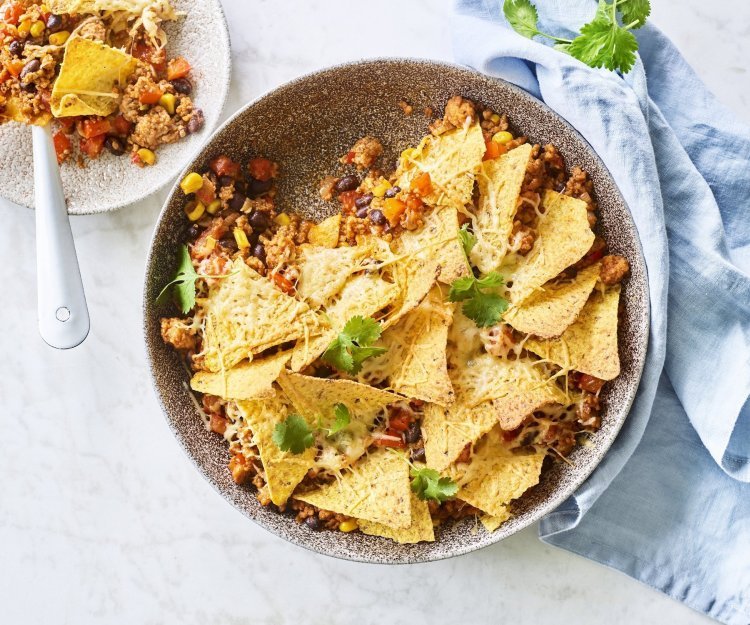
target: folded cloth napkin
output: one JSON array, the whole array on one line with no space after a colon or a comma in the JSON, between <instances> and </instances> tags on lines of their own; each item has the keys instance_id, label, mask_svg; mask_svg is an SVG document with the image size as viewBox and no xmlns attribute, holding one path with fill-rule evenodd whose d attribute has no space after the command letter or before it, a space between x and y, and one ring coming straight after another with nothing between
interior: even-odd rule
<instances>
[{"instance_id":1,"label":"folded cloth napkin","mask_svg":"<svg viewBox=\"0 0 750 625\"><path fill-rule=\"evenodd\" d=\"M605 162L630 207L639 232L648 271L651 306L650 343L638 395L620 435L600 466L572 497L542 521L539 534L543 540L612 566L729 625L750 624L750 335L750 131L711 95L669 40L650 23L638 31L639 60L627 76L590 68L550 46L518 36L503 19L501 0L458 0L452 27L457 60L484 72L511 81L543 100L578 129ZM597 10L594 0L536 1L542 30L569 39Z\"/></svg>"}]
</instances>

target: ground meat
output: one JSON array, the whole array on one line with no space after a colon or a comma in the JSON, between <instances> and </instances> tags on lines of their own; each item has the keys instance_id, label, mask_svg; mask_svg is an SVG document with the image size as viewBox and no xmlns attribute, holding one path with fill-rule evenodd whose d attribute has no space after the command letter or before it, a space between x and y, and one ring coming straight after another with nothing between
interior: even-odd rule
<instances>
[{"instance_id":1,"label":"ground meat","mask_svg":"<svg viewBox=\"0 0 750 625\"><path fill-rule=\"evenodd\" d=\"M90 17L80 23L77 30L77 34L82 38L103 43L106 41L107 35L107 29L103 21L97 17Z\"/></svg>"},{"instance_id":2,"label":"ground meat","mask_svg":"<svg viewBox=\"0 0 750 625\"><path fill-rule=\"evenodd\" d=\"M429 509L433 519L441 521L452 520L456 520L472 516L477 516L481 513L478 509L458 499L453 499L445 501L441 504L432 500L428 501Z\"/></svg>"},{"instance_id":3,"label":"ground meat","mask_svg":"<svg viewBox=\"0 0 750 625\"><path fill-rule=\"evenodd\" d=\"M610 286L618 284L628 273L630 268L627 259L618 255L607 255L602 258L601 264L600 277L603 284Z\"/></svg>"},{"instance_id":4,"label":"ground meat","mask_svg":"<svg viewBox=\"0 0 750 625\"><path fill-rule=\"evenodd\" d=\"M404 100L401 100L398 104L401 109L406 116L410 116L413 112L413 106Z\"/></svg>"},{"instance_id":5,"label":"ground meat","mask_svg":"<svg viewBox=\"0 0 750 625\"><path fill-rule=\"evenodd\" d=\"M581 200L587 203L587 207L590 213L595 213L598 207L593 197L593 183L590 179L588 173L576 166L572 169L571 174L565 186L563 193Z\"/></svg>"},{"instance_id":6,"label":"ground meat","mask_svg":"<svg viewBox=\"0 0 750 625\"><path fill-rule=\"evenodd\" d=\"M580 423L588 428L597 429L600 427L601 420L599 416L600 406L599 396L584 392L582 400L579 405L577 411L577 416Z\"/></svg>"},{"instance_id":7,"label":"ground meat","mask_svg":"<svg viewBox=\"0 0 750 625\"><path fill-rule=\"evenodd\" d=\"M453 96L446 104L444 115L444 121L457 128L463 127L468 117L473 123L476 119L476 108L473 102L460 96Z\"/></svg>"},{"instance_id":8,"label":"ground meat","mask_svg":"<svg viewBox=\"0 0 750 625\"><path fill-rule=\"evenodd\" d=\"M132 123L136 122L141 112L148 108L140 103L139 98L143 92L156 90L158 86L153 80L150 72L140 65L131 76L122 96L120 103L120 112L124 118Z\"/></svg>"},{"instance_id":9,"label":"ground meat","mask_svg":"<svg viewBox=\"0 0 750 625\"><path fill-rule=\"evenodd\" d=\"M315 531L324 529L331 530L337 530L344 521L351 520L351 517L341 514L319 509L317 507L295 499L290 499L287 504L287 507L296 513L295 519L298 523L303 524L310 529Z\"/></svg>"},{"instance_id":10,"label":"ground meat","mask_svg":"<svg viewBox=\"0 0 750 625\"><path fill-rule=\"evenodd\" d=\"M196 343L195 329L188 325L186 320L178 318L161 318L161 335L163 340L178 350L185 351L191 351L195 349Z\"/></svg>"},{"instance_id":11,"label":"ground meat","mask_svg":"<svg viewBox=\"0 0 750 625\"><path fill-rule=\"evenodd\" d=\"M480 337L486 351L492 355L505 358L509 356L516 344L512 327L503 323L499 323L491 327L480 330Z\"/></svg>"},{"instance_id":12,"label":"ground meat","mask_svg":"<svg viewBox=\"0 0 750 625\"><path fill-rule=\"evenodd\" d=\"M193 105L192 100L188 97L183 96L179 98L175 111L175 115L185 123L189 122L193 114Z\"/></svg>"},{"instance_id":13,"label":"ground meat","mask_svg":"<svg viewBox=\"0 0 750 625\"><path fill-rule=\"evenodd\" d=\"M334 196L334 188L337 182L338 182L338 178L331 176L327 176L321 180L319 187L319 194L321 198L325 201L331 201Z\"/></svg>"},{"instance_id":14,"label":"ground meat","mask_svg":"<svg viewBox=\"0 0 750 625\"><path fill-rule=\"evenodd\" d=\"M229 467L233 480L238 484L245 484L255 473L255 469L252 463L242 454L233 454L229 463Z\"/></svg>"},{"instance_id":15,"label":"ground meat","mask_svg":"<svg viewBox=\"0 0 750 625\"><path fill-rule=\"evenodd\" d=\"M130 138L133 144L150 149L154 149L162 144L173 143L186 135L186 131L184 126L171 118L168 112L160 106L156 106L142 116L137 118L136 125Z\"/></svg>"},{"instance_id":16,"label":"ground meat","mask_svg":"<svg viewBox=\"0 0 750 625\"><path fill-rule=\"evenodd\" d=\"M378 139L371 136L365 136L357 141L352 147L348 154L342 157L342 162L346 164L354 164L360 170L370 168L383 151L383 147L381 143Z\"/></svg>"}]
</instances>

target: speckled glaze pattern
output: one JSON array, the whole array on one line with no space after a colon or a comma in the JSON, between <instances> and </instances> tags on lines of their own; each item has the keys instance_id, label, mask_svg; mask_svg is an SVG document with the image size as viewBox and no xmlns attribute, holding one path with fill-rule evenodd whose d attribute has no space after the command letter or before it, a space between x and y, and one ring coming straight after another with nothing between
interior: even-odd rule
<instances>
[{"instance_id":1,"label":"speckled glaze pattern","mask_svg":"<svg viewBox=\"0 0 750 625\"><path fill-rule=\"evenodd\" d=\"M86 160L85 167L80 167L71 160L61 166L61 176L70 215L99 213L117 209L148 197L169 183L186 164L193 159L218 123L229 89L231 74L231 60L229 34L223 10L219 0L173 0L174 7L184 15L175 22L165 23L165 29L169 39L168 50L171 56L184 56L191 64L194 87L193 98L195 106L204 110L205 126L201 132L189 136L173 144L161 146L157 151L157 161L154 166L139 168L131 163L128 156L117 157L105 150L97 160ZM34 200L32 145L30 128L12 123L0 126L0 174L4 182L0 186L0 196L17 204L33 208Z\"/></svg>"},{"instance_id":2,"label":"speckled glaze pattern","mask_svg":"<svg viewBox=\"0 0 750 625\"><path fill-rule=\"evenodd\" d=\"M428 120L420 113L427 105L439 112L450 95L461 94L509 115L515 131L528 135L533 142L556 144L569 166L580 165L592 175L600 208L599 230L606 238L612 251L630 259L632 272L623 289L624 319L620 329L621 374L603 393L603 425L588 447L576 449L571 456L572 466L557 462L543 474L541 483L519 498L515 516L493 533L488 533L471 519L439 529L435 542L401 546L389 540L357 533L314 532L296 524L292 518L262 508L251 489L235 485L227 468L228 453L224 439L205 430L188 395L188 376L176 353L161 342L158 319L168 312L154 305L155 297L174 272L177 246L185 239L187 224L182 211L184 198L176 186L160 215L148 257L144 293L144 333L154 386L172 431L192 461L216 490L242 513L276 535L304 547L334 557L378 563L415 563L460 555L502 540L542 517L565 500L583 482L604 456L624 421L637 390L647 348L649 309L646 272L638 237L630 212L602 161L574 129L543 104L516 87L465 68L429 61L386 59L347 64L299 78L248 104L219 130L188 169L199 170L221 152L244 162L252 155L265 155L281 163L280 207L319 219L335 211L335 205L322 202L317 193L319 178L335 170L336 161L356 139L368 133L381 139L386 149L381 162L385 168L394 167L398 153L427 133ZM397 104L402 98L414 105L415 113L407 118Z\"/></svg>"}]
</instances>

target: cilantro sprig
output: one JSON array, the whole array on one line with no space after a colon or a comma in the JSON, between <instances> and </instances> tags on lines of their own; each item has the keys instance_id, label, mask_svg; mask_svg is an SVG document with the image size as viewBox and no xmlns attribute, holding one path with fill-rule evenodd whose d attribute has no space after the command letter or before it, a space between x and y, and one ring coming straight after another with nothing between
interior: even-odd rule
<instances>
[{"instance_id":1,"label":"cilantro sprig","mask_svg":"<svg viewBox=\"0 0 750 625\"><path fill-rule=\"evenodd\" d=\"M508 307L508 301L495 290L504 284L503 276L496 272L491 272L480 279L472 275L456 279L450 286L449 295L449 300L453 302L463 302L462 311L465 316L474 321L478 327L487 327L492 326L499 322Z\"/></svg>"},{"instance_id":2,"label":"cilantro sprig","mask_svg":"<svg viewBox=\"0 0 750 625\"><path fill-rule=\"evenodd\" d=\"M305 419L297 414L289 414L286 419L275 426L272 436L273 442L278 446L281 451L288 451L294 454L299 454L303 452L314 444L314 438L312 430Z\"/></svg>"},{"instance_id":3,"label":"cilantro sprig","mask_svg":"<svg viewBox=\"0 0 750 625\"><path fill-rule=\"evenodd\" d=\"M339 370L352 374L358 374L366 359L384 354L387 349L371 346L380 337L382 330L380 324L371 318L367 318L360 316L353 316L345 325L342 332L331 343L322 356L322 360Z\"/></svg>"},{"instance_id":4,"label":"cilantro sprig","mask_svg":"<svg viewBox=\"0 0 750 625\"><path fill-rule=\"evenodd\" d=\"M600 0L595 16L590 22L581 27L580 34L573 39L560 38L540 31L538 27L538 12L531 0L505 0L503 10L505 17L516 32L530 39L536 36L541 36L555 41L555 48L568 53L575 58L594 68L604 67L612 71L618 71L624 74L629 72L635 63L638 43L631 30L642 27L651 13L650 0Z\"/></svg>"},{"instance_id":5,"label":"cilantro sprig","mask_svg":"<svg viewBox=\"0 0 750 625\"><path fill-rule=\"evenodd\" d=\"M410 470L410 474L412 478L411 485L412 490L421 500L433 500L438 502L442 502L456 495L458 491L458 486L450 477L441 477L439 473L435 470L424 467L420 468L412 466Z\"/></svg>"},{"instance_id":6,"label":"cilantro sprig","mask_svg":"<svg viewBox=\"0 0 750 625\"><path fill-rule=\"evenodd\" d=\"M458 236L468 263L470 254L477 242L477 237L473 233L468 231L468 224L464 224L458 231Z\"/></svg>"},{"instance_id":7,"label":"cilantro sprig","mask_svg":"<svg viewBox=\"0 0 750 625\"><path fill-rule=\"evenodd\" d=\"M342 403L337 403L334 407L334 422L332 426L328 431L328 436L333 436L348 426L351 421L351 415L347 406Z\"/></svg>"}]
</instances>

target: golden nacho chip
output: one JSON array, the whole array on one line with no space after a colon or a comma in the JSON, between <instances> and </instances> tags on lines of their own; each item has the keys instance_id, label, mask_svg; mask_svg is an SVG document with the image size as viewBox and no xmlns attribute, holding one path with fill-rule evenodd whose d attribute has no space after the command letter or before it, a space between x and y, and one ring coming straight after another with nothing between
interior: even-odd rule
<instances>
[{"instance_id":1,"label":"golden nacho chip","mask_svg":"<svg viewBox=\"0 0 750 625\"><path fill-rule=\"evenodd\" d=\"M362 264L372 250L370 245L360 245L349 247L342 247L331 249L326 247L303 245L299 249L300 273L296 287L298 296L313 308L318 308L341 290L349 277L354 273L362 268Z\"/></svg>"},{"instance_id":2,"label":"golden nacho chip","mask_svg":"<svg viewBox=\"0 0 750 625\"><path fill-rule=\"evenodd\" d=\"M619 375L620 367L618 348L618 310L620 291L619 285L608 289L602 294L599 290L594 291L580 313L577 320L557 339L543 340L530 339L526 344L526 348L543 358L551 361L566 369L570 369L591 375L604 380L611 380Z\"/></svg>"},{"instance_id":3,"label":"golden nacho chip","mask_svg":"<svg viewBox=\"0 0 750 625\"><path fill-rule=\"evenodd\" d=\"M50 103L52 112L55 117L64 117L90 115L107 116L114 112L119 106L120 94L117 87L122 86L137 66L137 60L125 52L95 41L76 36L67 42L64 56L59 74L53 85Z\"/></svg>"},{"instance_id":4,"label":"golden nacho chip","mask_svg":"<svg viewBox=\"0 0 750 625\"><path fill-rule=\"evenodd\" d=\"M546 189L543 195L541 204L545 210L544 215L540 217L537 229L537 236L532 249L520 262L519 266L508 279L514 281L509 293L513 304L518 304L544 284L581 259L591 247L594 240L594 234L588 223L586 202Z\"/></svg>"},{"instance_id":5,"label":"golden nacho chip","mask_svg":"<svg viewBox=\"0 0 750 625\"><path fill-rule=\"evenodd\" d=\"M429 173L433 191L423 199L431 206L449 206L459 210L471 202L475 176L486 150L482 132L479 124L475 123L466 128L450 131L438 136L428 135L417 148L404 154L399 164L397 185L402 189L409 190L412 182L415 178L425 172Z\"/></svg>"},{"instance_id":6,"label":"golden nacho chip","mask_svg":"<svg viewBox=\"0 0 750 625\"><path fill-rule=\"evenodd\" d=\"M398 528L392 527L388 524L375 523L370 521L360 520L358 524L361 531L366 534L389 538L401 544L411 544L421 542L433 542L435 538L432 520L427 502L420 500L412 491L411 496L411 524L406 528Z\"/></svg>"},{"instance_id":7,"label":"golden nacho chip","mask_svg":"<svg viewBox=\"0 0 750 625\"><path fill-rule=\"evenodd\" d=\"M453 305L445 302L439 287L435 286L421 304L409 312L394 326L385 331L377 345L388 350L384 355L365 362L360 378L369 382L387 380L393 390L408 397L444 405L450 404L453 400L453 391L447 369L446 348L448 332L453 316Z\"/></svg>"},{"instance_id":8,"label":"golden nacho chip","mask_svg":"<svg viewBox=\"0 0 750 625\"><path fill-rule=\"evenodd\" d=\"M503 441L501 431L497 428L489 433L477 446L470 462L452 466L447 473L459 484L458 498L492 516L502 518L508 515L507 504L519 497L527 490L538 483L545 454L517 455L510 452L508 444Z\"/></svg>"},{"instance_id":9,"label":"golden nacho chip","mask_svg":"<svg viewBox=\"0 0 750 625\"><path fill-rule=\"evenodd\" d=\"M544 338L558 337L575 321L589 297L599 277L600 262L580 271L573 281L558 285L548 284L525 299L520 307L513 307L505 313L504 320L520 332Z\"/></svg>"},{"instance_id":10,"label":"golden nacho chip","mask_svg":"<svg viewBox=\"0 0 750 625\"><path fill-rule=\"evenodd\" d=\"M220 280L210 287L205 306L206 318L204 337L204 367L213 372L229 369L243 360L274 346L299 339L303 342L320 334L327 325L305 303L283 293L269 280L248 267L241 259L233 264L230 275Z\"/></svg>"},{"instance_id":11,"label":"golden nacho chip","mask_svg":"<svg viewBox=\"0 0 750 625\"><path fill-rule=\"evenodd\" d=\"M339 293L335 302L328 306L326 313L330 325L328 329L318 336L309 341L299 341L293 352L290 368L294 371L299 371L319 357L343 329L347 321L354 316L372 317L376 313L389 305L398 297L400 289L396 284L389 283L376 275L357 275L348 280ZM274 324L279 324L278 319L274 319Z\"/></svg>"},{"instance_id":12,"label":"golden nacho chip","mask_svg":"<svg viewBox=\"0 0 750 625\"><path fill-rule=\"evenodd\" d=\"M315 464L317 450L314 445L300 454L282 451L272 439L276 425L284 421L291 411L291 407L286 398L280 394L273 398L253 401L238 401L237 405L242 417L252 431L253 439L259 450L270 498L275 505L283 505L307 473Z\"/></svg>"},{"instance_id":13,"label":"golden nacho chip","mask_svg":"<svg viewBox=\"0 0 750 625\"><path fill-rule=\"evenodd\" d=\"M309 232L308 241L313 245L331 248L336 248L339 240L340 225L342 220L342 215L339 213L327 218L321 222L312 226Z\"/></svg>"},{"instance_id":14,"label":"golden nacho chip","mask_svg":"<svg viewBox=\"0 0 750 625\"><path fill-rule=\"evenodd\" d=\"M488 532L493 532L501 526L505 521L509 519L511 515L509 510L506 507L504 516L495 516L487 514L481 515L479 520Z\"/></svg>"},{"instance_id":15,"label":"golden nacho chip","mask_svg":"<svg viewBox=\"0 0 750 625\"><path fill-rule=\"evenodd\" d=\"M405 454L386 449L380 449L370 454L356 463L339 478L312 491L294 497L299 500L329 511L346 515L362 520L378 523L394 528L406 529L412 524L411 501L411 492L408 461Z\"/></svg>"},{"instance_id":16,"label":"golden nacho chip","mask_svg":"<svg viewBox=\"0 0 750 625\"><path fill-rule=\"evenodd\" d=\"M290 352L283 352L265 358L242 362L230 369L218 372L198 371L192 378L190 382L191 387L194 391L214 395L225 399L244 400L274 397L273 383L279 376L285 365L291 356Z\"/></svg>"},{"instance_id":17,"label":"golden nacho chip","mask_svg":"<svg viewBox=\"0 0 750 625\"><path fill-rule=\"evenodd\" d=\"M479 189L479 204L473 223L477 242L471 252L471 259L481 272L486 273L497 270L508 250L508 240L512 230L520 193L532 149L531 144L523 144L497 158L488 160L483 162L477 177Z\"/></svg>"}]
</instances>

